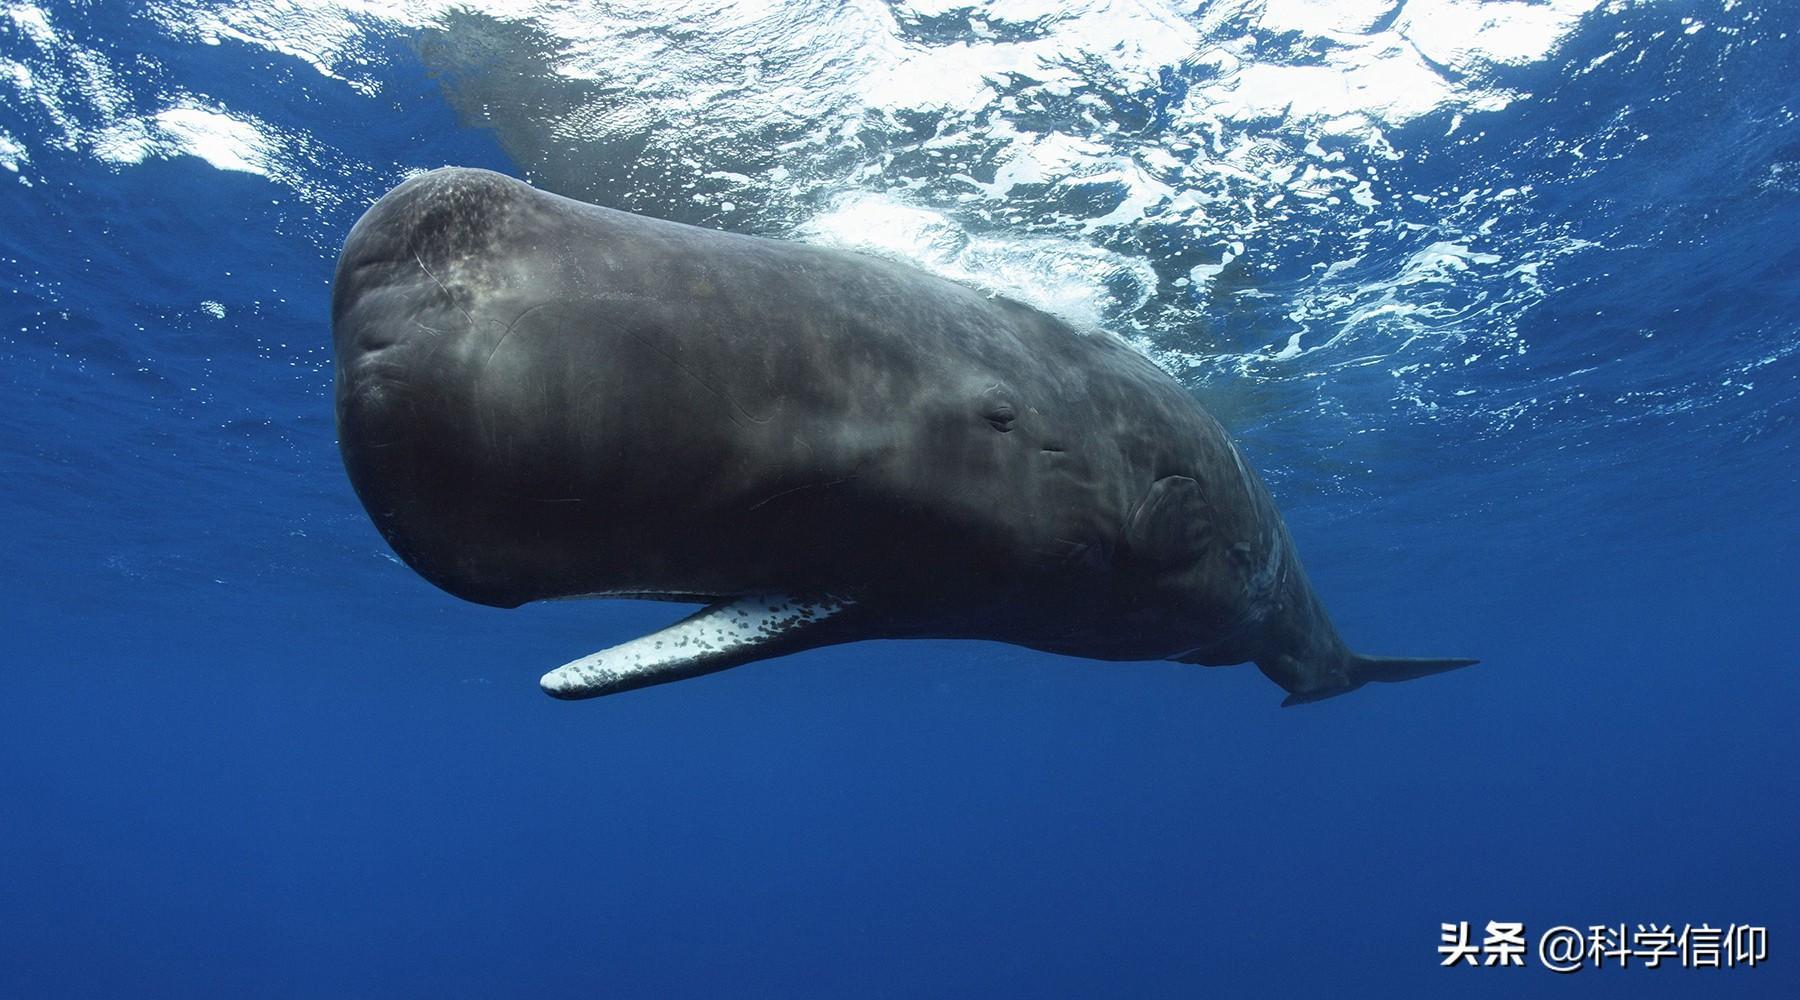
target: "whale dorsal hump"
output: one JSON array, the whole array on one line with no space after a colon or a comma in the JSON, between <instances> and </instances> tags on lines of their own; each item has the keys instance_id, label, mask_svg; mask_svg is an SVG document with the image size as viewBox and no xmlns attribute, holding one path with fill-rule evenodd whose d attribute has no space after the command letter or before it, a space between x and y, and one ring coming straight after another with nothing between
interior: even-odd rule
<instances>
[{"instance_id":1,"label":"whale dorsal hump","mask_svg":"<svg viewBox=\"0 0 1800 1000\"><path fill-rule=\"evenodd\" d=\"M1129 516L1124 533L1125 548L1133 562L1159 568L1189 563L1198 558L1206 549L1210 532L1210 513L1198 483L1186 476L1169 476L1156 481Z\"/></svg>"}]
</instances>

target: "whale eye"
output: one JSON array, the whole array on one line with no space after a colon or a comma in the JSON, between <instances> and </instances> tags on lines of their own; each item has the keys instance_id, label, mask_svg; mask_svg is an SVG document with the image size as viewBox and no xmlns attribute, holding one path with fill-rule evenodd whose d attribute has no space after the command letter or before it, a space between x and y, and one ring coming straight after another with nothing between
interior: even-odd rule
<instances>
[{"instance_id":1,"label":"whale eye","mask_svg":"<svg viewBox=\"0 0 1800 1000\"><path fill-rule=\"evenodd\" d=\"M1003 433L1010 431L1017 416L1015 408L1011 404L1005 403L998 403L988 407L984 415L985 419L994 429Z\"/></svg>"}]
</instances>

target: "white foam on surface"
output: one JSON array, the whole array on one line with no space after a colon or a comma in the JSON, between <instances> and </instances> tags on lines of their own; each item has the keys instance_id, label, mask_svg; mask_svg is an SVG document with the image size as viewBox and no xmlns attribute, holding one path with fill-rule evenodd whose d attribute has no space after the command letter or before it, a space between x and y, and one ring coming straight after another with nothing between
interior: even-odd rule
<instances>
[{"instance_id":1,"label":"white foam on surface","mask_svg":"<svg viewBox=\"0 0 1800 1000\"><path fill-rule=\"evenodd\" d=\"M168 158L184 155L196 156L216 168L274 177L284 171L280 143L254 120L217 109L188 105L168 108L145 117L126 117L103 129L93 140L94 153L101 159L120 164L138 164L149 158Z\"/></svg>"},{"instance_id":2,"label":"white foam on surface","mask_svg":"<svg viewBox=\"0 0 1800 1000\"><path fill-rule=\"evenodd\" d=\"M201 97L173 81L142 97L126 84L127 75L102 52L75 41L52 14L30 4L14 4L3 9L7 20L37 51L21 60L0 60L0 100L10 89L19 100L36 105L53 128L38 140L65 151L81 152L108 163L126 167L153 160L192 156L220 170L254 174L286 186L313 202L331 202L335 187L316 178L316 163L300 162L291 150L297 147L317 148L318 144L292 129L276 129L258 117ZM0 165L17 172L32 161L29 148L10 138L0 149ZM143 56L137 71L156 64ZM169 14L162 7L153 7L150 14Z\"/></svg>"},{"instance_id":3,"label":"white foam on surface","mask_svg":"<svg viewBox=\"0 0 1800 1000\"><path fill-rule=\"evenodd\" d=\"M1108 316L1136 308L1156 290L1158 278L1149 264L1072 239L975 236L946 215L913 206L891 196L860 192L837 198L829 209L803 222L796 234L810 242L915 264L940 275L995 294L1003 294L1054 313L1083 328L1100 328Z\"/></svg>"},{"instance_id":4,"label":"white foam on surface","mask_svg":"<svg viewBox=\"0 0 1800 1000\"><path fill-rule=\"evenodd\" d=\"M28 162L29 156L26 150L20 144L4 131L0 131L0 167L17 174L22 163Z\"/></svg>"}]
</instances>

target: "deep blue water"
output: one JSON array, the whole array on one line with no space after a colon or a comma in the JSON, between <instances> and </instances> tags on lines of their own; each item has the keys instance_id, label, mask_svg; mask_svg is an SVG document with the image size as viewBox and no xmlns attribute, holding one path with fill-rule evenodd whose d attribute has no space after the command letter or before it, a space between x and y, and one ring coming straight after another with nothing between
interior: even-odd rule
<instances>
[{"instance_id":1,"label":"deep blue water","mask_svg":"<svg viewBox=\"0 0 1800 1000\"><path fill-rule=\"evenodd\" d=\"M1459 4L1378 4L1327 31L1293 27L1305 6L1101 4L1089 20L1007 14L1006 5L878 4L780 6L781 17L692 4L670 22L612 7L473 17L418 3L388 16L351 6L100 2L9 6L0 20L0 624L0 994L8 996L1800 996L1796 439L1800 381L1800 5L1699 3L1537 6L1570 12L1552 40L1516 58L1450 60L1429 39ZM410 171L448 163L490 167L614 205L726 228L863 246L1023 295L1135 340L1223 417L1269 481L1339 628L1359 649L1482 656L1481 667L1291 710L1255 669L1085 662L987 643L883 642L837 647L595 702L555 703L533 683L542 670L670 621L682 609L623 601L487 610L437 592L393 559L353 496L336 454L330 402L329 276L341 237L367 204ZM1561 924L1764 925L1770 957L1757 969L1439 969L1440 923ZM1421 39L1437 98L1345 111L1308 80L1292 103L1230 111L1296 68L1351 73L1336 57L1387 31ZM991 91L929 99L883 90L807 104L908 54L966 53ZM784 117L758 110L769 91L649 73L713 52L786 84ZM1079 54L1091 40L1110 60L1065 59L1076 84L1034 84L1006 44ZM1025 134L1089 143L1007 188ZM1113 46L1111 10L1137 39L1173 39L1192 53ZM587 52L586 77L552 72Z\"/></svg>"}]
</instances>

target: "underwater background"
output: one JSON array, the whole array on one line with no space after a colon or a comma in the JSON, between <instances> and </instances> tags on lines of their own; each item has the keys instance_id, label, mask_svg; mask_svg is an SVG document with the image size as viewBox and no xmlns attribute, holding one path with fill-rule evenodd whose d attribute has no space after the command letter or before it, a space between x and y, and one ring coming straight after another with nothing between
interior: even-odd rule
<instances>
[{"instance_id":1,"label":"underwater background","mask_svg":"<svg viewBox=\"0 0 1800 1000\"><path fill-rule=\"evenodd\" d=\"M1409 0L544 2L0 2L0 995L22 997L1800 996L1800 658L1795 654L1800 308L1800 3ZM1482 657L1481 667L1292 709L1255 669L1088 662L982 642L878 642L836 647L589 703L553 702L534 683L543 670L675 619L683 607L579 601L502 612L455 601L398 564L356 503L335 452L328 286L341 238L371 200L412 173L446 163L490 167L574 197L666 218L883 254L1026 301L1136 343L1221 417L1270 485L1340 632L1362 651ZM1729 968L1584 968L1440 967L1441 924L1522 921L1531 945L1551 925L1746 924L1767 928L1767 960Z\"/></svg>"}]
</instances>

